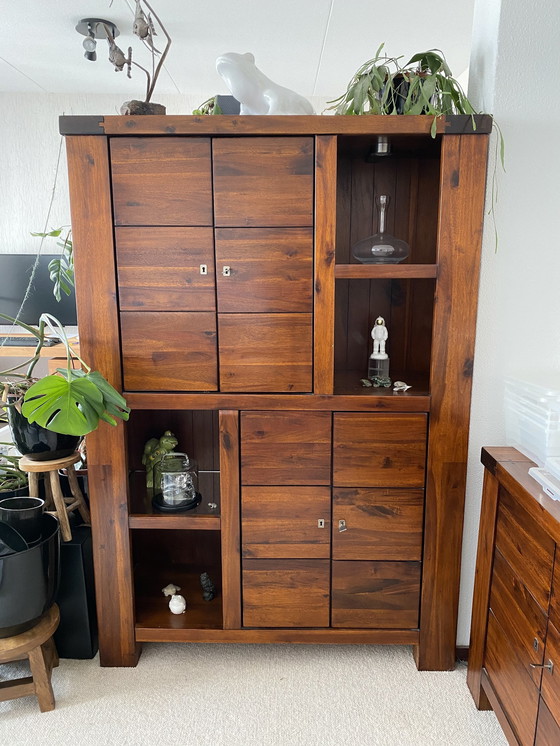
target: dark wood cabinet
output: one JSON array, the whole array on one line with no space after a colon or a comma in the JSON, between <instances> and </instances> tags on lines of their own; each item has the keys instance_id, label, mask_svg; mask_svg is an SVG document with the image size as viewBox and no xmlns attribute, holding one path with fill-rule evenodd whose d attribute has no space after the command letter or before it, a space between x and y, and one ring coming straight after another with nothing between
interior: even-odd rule
<instances>
[{"instance_id":1,"label":"dark wood cabinet","mask_svg":"<svg viewBox=\"0 0 560 746\"><path fill-rule=\"evenodd\" d=\"M468 678L469 687L478 707L494 709L510 743L519 746L557 743L560 732L560 688L556 666L560 666L560 637L557 627L557 594L560 565L557 547L560 540L560 505L540 491L540 485L527 474L533 462L512 448L483 449L482 460L486 468L476 573Z\"/></svg>"},{"instance_id":2,"label":"dark wood cabinet","mask_svg":"<svg viewBox=\"0 0 560 746\"><path fill-rule=\"evenodd\" d=\"M85 133L77 135L76 120L60 119L67 142L81 347L86 359L123 392L132 410L129 423L103 427L88 436L89 479L102 665L134 665L144 641L391 643L412 645L419 669L453 669L455 641L478 268L490 119L478 116L475 131L470 117L439 118L435 137L431 137L432 117L150 117L80 118ZM162 514L152 503L140 460L145 442L169 429L199 467L200 506L186 513ZM352 244L377 230L376 195L390 194L389 231L410 243L410 256L402 264L360 264L352 257ZM371 327L380 314L388 324L391 377L412 384L408 392L362 386L371 352ZM170 582L182 586L189 608L184 615L171 615L161 589ZM391 156L381 163L367 159L377 135L391 138ZM211 574L218 593L211 603L201 600L200 572ZM533 568L537 576L546 557L537 553Z\"/></svg>"}]
</instances>

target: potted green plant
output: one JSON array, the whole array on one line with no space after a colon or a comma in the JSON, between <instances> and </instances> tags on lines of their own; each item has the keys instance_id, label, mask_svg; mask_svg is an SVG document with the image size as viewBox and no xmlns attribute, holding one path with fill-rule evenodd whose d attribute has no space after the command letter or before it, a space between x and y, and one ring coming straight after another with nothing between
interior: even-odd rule
<instances>
[{"instance_id":1,"label":"potted green plant","mask_svg":"<svg viewBox=\"0 0 560 746\"><path fill-rule=\"evenodd\" d=\"M4 454L0 458L0 500L9 497L18 497L28 494L28 479L27 474L18 468L18 457ZM3 443L1 445L11 445Z\"/></svg>"},{"instance_id":2,"label":"potted green plant","mask_svg":"<svg viewBox=\"0 0 560 746\"><path fill-rule=\"evenodd\" d=\"M55 317L44 313L40 318L38 328L18 322L23 329L37 338L37 345L30 360L2 373L10 376L5 380L2 400L8 412L8 419L16 445L20 451L37 460L62 457L62 451L67 455L75 450L81 438L96 429L102 419L115 427L117 418L127 420L130 412L125 400L98 371L92 371L89 365L72 349L62 326ZM66 352L67 363L66 368L59 368L56 373L39 379L32 377L43 346L47 328L61 340ZM78 360L83 368L75 370L72 366L73 357ZM15 322L12 317L0 314L0 318ZM23 374L16 372L26 366L27 370ZM54 456L51 434L55 439ZM30 439L26 440L30 430Z\"/></svg>"}]
</instances>

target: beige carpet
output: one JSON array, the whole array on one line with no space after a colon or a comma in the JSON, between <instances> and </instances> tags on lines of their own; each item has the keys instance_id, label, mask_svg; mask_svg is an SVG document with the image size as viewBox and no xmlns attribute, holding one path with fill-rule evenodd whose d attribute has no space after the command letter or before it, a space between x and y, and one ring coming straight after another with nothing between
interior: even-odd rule
<instances>
[{"instance_id":1,"label":"beige carpet","mask_svg":"<svg viewBox=\"0 0 560 746\"><path fill-rule=\"evenodd\" d=\"M33 696L0 704L0 746L116 745L125 746L416 746L506 746L506 741L492 712L477 712L465 683L466 666L462 664L453 672L417 672L408 647L338 646L192 645L146 644L137 669L100 669L97 658L91 661L61 660L60 667L52 672L57 705L53 712L41 714ZM12 677L20 664L0 665L0 680Z\"/></svg>"}]
</instances>

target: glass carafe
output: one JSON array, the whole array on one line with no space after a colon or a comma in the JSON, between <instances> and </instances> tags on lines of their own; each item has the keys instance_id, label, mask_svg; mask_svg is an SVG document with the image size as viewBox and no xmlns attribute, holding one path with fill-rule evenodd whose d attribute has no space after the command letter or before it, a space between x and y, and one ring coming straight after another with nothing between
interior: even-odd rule
<instances>
[{"instance_id":1,"label":"glass carafe","mask_svg":"<svg viewBox=\"0 0 560 746\"><path fill-rule=\"evenodd\" d=\"M376 199L378 211L378 221L379 231L375 234L357 242L352 248L352 253L355 258L364 264L375 263L399 263L408 257L410 248L406 242L393 236L385 231L387 210L390 200L389 195L379 195Z\"/></svg>"}]
</instances>

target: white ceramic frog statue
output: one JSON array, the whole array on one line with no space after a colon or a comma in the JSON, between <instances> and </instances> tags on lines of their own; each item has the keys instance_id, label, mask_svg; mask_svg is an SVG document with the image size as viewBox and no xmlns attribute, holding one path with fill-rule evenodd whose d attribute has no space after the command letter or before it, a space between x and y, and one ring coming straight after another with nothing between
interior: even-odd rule
<instances>
[{"instance_id":1,"label":"white ceramic frog statue","mask_svg":"<svg viewBox=\"0 0 560 746\"><path fill-rule=\"evenodd\" d=\"M281 115L305 115L314 114L313 108L309 101L298 93L274 83L256 67L254 56L250 53L242 54L232 52L221 55L216 62L216 69L225 82L234 98L240 102L240 114Z\"/></svg>"}]
</instances>

